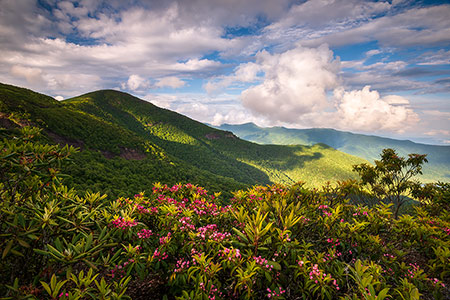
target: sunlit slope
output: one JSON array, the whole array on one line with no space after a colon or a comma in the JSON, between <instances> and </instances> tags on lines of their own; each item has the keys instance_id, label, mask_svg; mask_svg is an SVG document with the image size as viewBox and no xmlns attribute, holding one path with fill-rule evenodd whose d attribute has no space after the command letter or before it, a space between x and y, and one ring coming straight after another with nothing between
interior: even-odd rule
<instances>
[{"instance_id":1,"label":"sunlit slope","mask_svg":"<svg viewBox=\"0 0 450 300\"><path fill-rule=\"evenodd\" d=\"M245 141L238 138L229 132L218 130L174 112L157 107L150 103L124 93L109 90L90 93L65 101L67 105L125 127L139 135L157 144L170 154L212 172L219 172L224 176L233 176L237 180L246 182L244 178L248 176L260 181L266 178L258 178L259 174L255 173L253 168L260 170L273 182L291 183L302 180L314 185L330 181L342 180L356 177L351 170L351 165L365 161L335 150L325 145L310 146L263 146ZM240 168L237 173L233 167ZM247 166L243 167L239 163L243 163Z\"/></svg>"},{"instance_id":2,"label":"sunlit slope","mask_svg":"<svg viewBox=\"0 0 450 300\"><path fill-rule=\"evenodd\" d=\"M231 125L225 124L219 127L220 129L229 130L241 138L250 141L263 144L271 144L290 145L295 144L312 145L318 143L323 143L343 152L360 157L372 162L376 159L379 159L379 155L384 148L393 148L402 156L412 153L427 154L429 163L424 166L424 173L421 179L425 181L450 181L450 146L445 146L429 145L416 143L406 140L399 140L339 131L331 129L288 129L283 127L261 128L251 123L239 125Z\"/></svg>"},{"instance_id":3,"label":"sunlit slope","mask_svg":"<svg viewBox=\"0 0 450 300\"><path fill-rule=\"evenodd\" d=\"M356 176L351 170L351 166L365 160L335 150L325 145L303 146L260 145L240 139L231 133L213 128L172 111L160 108L148 102L125 93L111 90L97 91L60 102L50 97L22 88L0 84L0 108L3 127L12 130L27 123L42 127L48 140L63 144L68 143L79 147L82 151L74 157L74 163L65 169L73 177L69 181L80 190L93 189L110 193L114 195L131 193L131 191L144 190L154 182L161 181L171 184L180 181L198 183L212 190L230 191L247 185L266 184L273 182L289 183L304 181L313 186L322 184L328 181L345 180Z\"/></svg>"},{"instance_id":4,"label":"sunlit slope","mask_svg":"<svg viewBox=\"0 0 450 300\"><path fill-rule=\"evenodd\" d=\"M216 191L230 191L240 187L244 187L246 183L237 181L232 177L221 176L217 174L198 167L172 156L159 146L149 139L145 138L123 125L108 119L91 114L72 106L65 105L48 96L25 89L9 85L0 84L0 118L3 136L8 136L8 131L14 131L17 127L29 124L43 128L48 140L64 144L68 143L79 148L83 151L73 156L74 163L67 166L65 171L73 177L68 181L80 190L93 190L105 192L114 195L128 195L137 191L147 190L153 183L158 181L173 184L179 181L201 183L211 190ZM252 184L260 182L249 177L247 180ZM265 173L253 168L264 179ZM268 183L268 179L260 181Z\"/></svg>"}]
</instances>

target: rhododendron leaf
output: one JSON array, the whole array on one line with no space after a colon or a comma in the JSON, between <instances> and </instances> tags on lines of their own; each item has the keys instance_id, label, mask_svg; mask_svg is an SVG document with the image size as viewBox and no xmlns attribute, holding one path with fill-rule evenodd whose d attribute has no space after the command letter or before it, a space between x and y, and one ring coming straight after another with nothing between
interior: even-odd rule
<instances>
[{"instance_id":1,"label":"rhododendron leaf","mask_svg":"<svg viewBox=\"0 0 450 300\"><path fill-rule=\"evenodd\" d=\"M277 262L273 261L269 261L268 264L272 266L273 266L274 269L278 271L282 270L281 269L281 265Z\"/></svg>"}]
</instances>

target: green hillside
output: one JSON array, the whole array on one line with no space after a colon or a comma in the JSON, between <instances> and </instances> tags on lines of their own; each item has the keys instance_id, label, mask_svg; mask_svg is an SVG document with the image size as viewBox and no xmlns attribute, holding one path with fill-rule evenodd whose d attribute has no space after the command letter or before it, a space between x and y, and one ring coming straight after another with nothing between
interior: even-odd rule
<instances>
[{"instance_id":1,"label":"green hillside","mask_svg":"<svg viewBox=\"0 0 450 300\"><path fill-rule=\"evenodd\" d=\"M159 181L170 184L178 182L189 182L201 184L211 191L229 192L249 185L260 184L268 184L272 182L293 183L302 180L313 186L327 182L355 178L355 174L351 170L351 166L365 161L335 150L325 145L305 146L264 146L239 139L229 132L215 129L176 113L156 106L125 93L111 90L106 90L94 92L60 102L50 97L22 88L0 84L0 105L2 134L6 135L15 128L28 124L44 128L48 141L63 144L70 144L82 149L73 159L74 163L67 166L65 170L71 177L68 182L80 190L90 189L109 193L116 196L133 194L137 191L148 190L152 183Z\"/></svg>"},{"instance_id":2,"label":"green hillside","mask_svg":"<svg viewBox=\"0 0 450 300\"><path fill-rule=\"evenodd\" d=\"M218 128L232 132L242 139L262 144L295 145L293 144L312 145L319 143L324 143L340 151L363 158L371 162L379 158L379 153L386 148L394 148L401 156L405 156L410 153L426 154L429 162L424 167L424 173L420 179L424 181L448 181L450 178L450 146L445 146L429 145L416 143L406 140L399 140L339 131L332 129L322 129L318 128L308 129L290 129L282 127L261 128L251 123L236 125L223 124Z\"/></svg>"}]
</instances>

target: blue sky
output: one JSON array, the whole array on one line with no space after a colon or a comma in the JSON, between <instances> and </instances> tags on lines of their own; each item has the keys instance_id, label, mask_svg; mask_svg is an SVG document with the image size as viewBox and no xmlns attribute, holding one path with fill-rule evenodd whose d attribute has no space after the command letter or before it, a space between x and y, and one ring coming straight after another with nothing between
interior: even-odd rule
<instances>
[{"instance_id":1,"label":"blue sky","mask_svg":"<svg viewBox=\"0 0 450 300\"><path fill-rule=\"evenodd\" d=\"M181 113L200 121L215 124L253 122L261 126L282 126L294 128L322 127L439 144L450 144L450 5L443 1L382 1L334 0L294 1L251 0L121 1L117 0L107 1L27 1L3 0L0 9L0 82L26 87L62 99L101 89L115 89L127 92L158 105Z\"/></svg>"}]
</instances>

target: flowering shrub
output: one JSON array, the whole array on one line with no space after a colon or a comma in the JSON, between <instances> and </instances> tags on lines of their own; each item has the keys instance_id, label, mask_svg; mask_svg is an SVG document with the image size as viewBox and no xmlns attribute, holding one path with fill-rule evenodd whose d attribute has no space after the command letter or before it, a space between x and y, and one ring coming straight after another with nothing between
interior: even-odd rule
<instances>
[{"instance_id":1,"label":"flowering shrub","mask_svg":"<svg viewBox=\"0 0 450 300\"><path fill-rule=\"evenodd\" d=\"M329 185L321 191L305 189L301 183L290 186L275 185L264 187L258 186L236 192L230 202L210 194L203 188L190 184L178 184L172 187L156 183L149 193L139 193L130 198L122 198L112 201L102 194L90 193L80 196L58 182L55 175L23 184L25 192L13 195L5 187L8 183L2 182L2 201L0 205L1 229L0 293L11 299L25 297L40 299L123 299L127 298L160 299L277 299L417 299L421 295L427 298L444 299L450 297L450 250L449 221L434 210L418 207L414 215L403 215L397 219L393 217L389 206L381 203L373 207L351 205L347 197L346 183L342 183L332 190ZM11 158L10 145L2 144L0 150L2 164L7 164ZM28 166L19 158L16 173ZM50 184L41 189L29 187L34 184L41 186L43 182ZM30 151L37 151L38 145L34 146L27 141Z\"/></svg>"}]
</instances>

